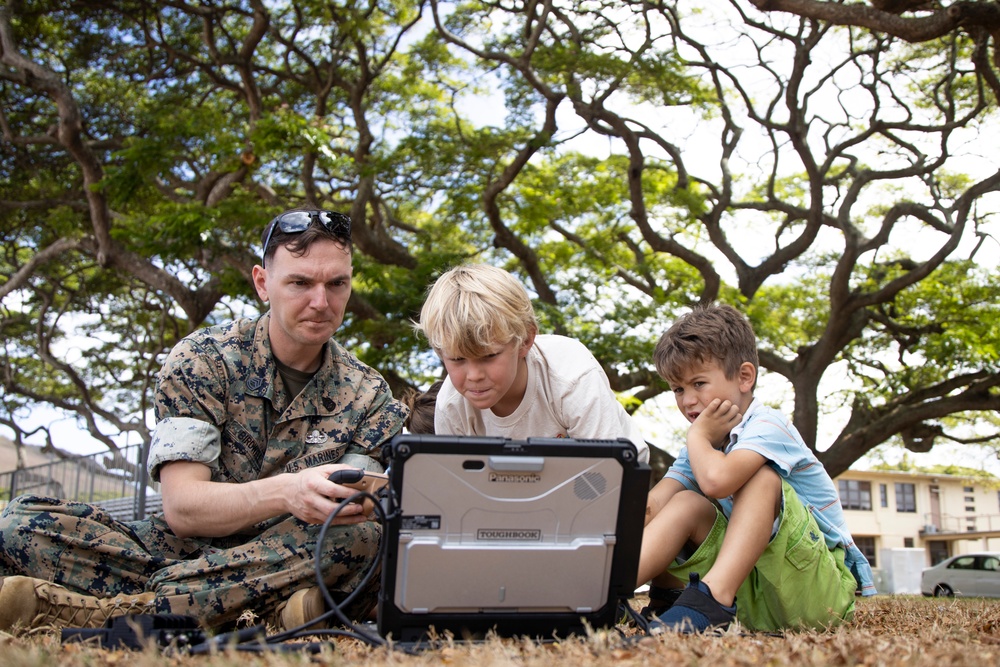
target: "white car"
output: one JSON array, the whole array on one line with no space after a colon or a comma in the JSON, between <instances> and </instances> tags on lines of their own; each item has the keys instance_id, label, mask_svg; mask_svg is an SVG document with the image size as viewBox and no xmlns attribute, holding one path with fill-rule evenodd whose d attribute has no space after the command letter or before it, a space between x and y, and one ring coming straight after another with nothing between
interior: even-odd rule
<instances>
[{"instance_id":1,"label":"white car","mask_svg":"<svg viewBox=\"0 0 1000 667\"><path fill-rule=\"evenodd\" d=\"M924 596L953 596L1000 597L1000 552L984 552L954 556L932 567L923 570L921 578L921 590Z\"/></svg>"}]
</instances>

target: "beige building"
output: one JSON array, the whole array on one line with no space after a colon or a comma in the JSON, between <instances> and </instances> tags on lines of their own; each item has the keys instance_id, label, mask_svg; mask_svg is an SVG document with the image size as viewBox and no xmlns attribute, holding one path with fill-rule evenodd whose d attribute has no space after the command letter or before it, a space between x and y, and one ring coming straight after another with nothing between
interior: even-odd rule
<instances>
[{"instance_id":1,"label":"beige building","mask_svg":"<svg viewBox=\"0 0 1000 667\"><path fill-rule=\"evenodd\" d=\"M1000 551L1000 486L987 484L975 478L936 474L889 471L848 471L836 478L848 525L857 544L876 570L892 566L881 562L888 550L924 550L924 568L933 565L950 556L980 551Z\"/></svg>"}]
</instances>

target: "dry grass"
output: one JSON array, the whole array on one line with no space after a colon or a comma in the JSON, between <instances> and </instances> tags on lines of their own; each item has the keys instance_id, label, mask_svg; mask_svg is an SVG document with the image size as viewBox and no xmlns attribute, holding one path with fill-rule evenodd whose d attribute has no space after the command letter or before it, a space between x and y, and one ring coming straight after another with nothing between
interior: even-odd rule
<instances>
[{"instance_id":1,"label":"dry grass","mask_svg":"<svg viewBox=\"0 0 1000 667\"><path fill-rule=\"evenodd\" d=\"M854 622L830 632L790 632L782 636L730 633L720 636L668 636L625 642L614 632L595 633L588 637L553 643L498 639L471 645L451 644L415 655L364 646L353 640L344 640L314 656L292 653L253 654L228 652L209 656L166 656L151 650L140 653L109 651L78 645L60 645L57 633L0 637L0 664L4 667L40 667L57 664L69 667L252 667L263 666L286 667L314 664L366 667L440 665L460 665L536 667L579 667L585 664L648 665L680 666L705 664L717 667L752 665L868 665L907 666L1000 665L1000 601L927 599L908 596L881 596L860 600Z\"/></svg>"}]
</instances>

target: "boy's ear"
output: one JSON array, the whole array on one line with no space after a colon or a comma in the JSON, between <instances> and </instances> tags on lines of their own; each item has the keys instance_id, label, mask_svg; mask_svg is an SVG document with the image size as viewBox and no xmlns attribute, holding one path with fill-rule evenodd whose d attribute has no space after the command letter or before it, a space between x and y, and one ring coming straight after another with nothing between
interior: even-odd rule
<instances>
[{"instance_id":1,"label":"boy's ear","mask_svg":"<svg viewBox=\"0 0 1000 667\"><path fill-rule=\"evenodd\" d=\"M519 350L519 355L522 357L526 356L528 352L533 345L537 330L533 328L529 328L525 339L522 343Z\"/></svg>"},{"instance_id":2,"label":"boy's ear","mask_svg":"<svg viewBox=\"0 0 1000 667\"><path fill-rule=\"evenodd\" d=\"M750 362L745 362L740 365L738 374L739 380L739 388L741 392L748 393L752 391L757 377L757 370L754 364Z\"/></svg>"}]
</instances>

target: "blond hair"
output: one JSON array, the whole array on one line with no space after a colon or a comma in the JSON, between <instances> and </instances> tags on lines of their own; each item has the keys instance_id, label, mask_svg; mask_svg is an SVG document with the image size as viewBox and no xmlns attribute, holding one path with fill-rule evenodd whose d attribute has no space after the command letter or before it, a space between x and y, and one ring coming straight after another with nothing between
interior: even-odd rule
<instances>
[{"instance_id":1,"label":"blond hair","mask_svg":"<svg viewBox=\"0 0 1000 667\"><path fill-rule=\"evenodd\" d=\"M494 351L496 347L512 343L519 345L537 331L537 323L532 305L524 286L507 271L485 264L465 264L453 268L440 277L431 288L421 310L420 322L414 326L427 337L432 348L439 353L464 357L481 357Z\"/></svg>"}]
</instances>

